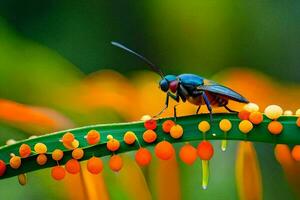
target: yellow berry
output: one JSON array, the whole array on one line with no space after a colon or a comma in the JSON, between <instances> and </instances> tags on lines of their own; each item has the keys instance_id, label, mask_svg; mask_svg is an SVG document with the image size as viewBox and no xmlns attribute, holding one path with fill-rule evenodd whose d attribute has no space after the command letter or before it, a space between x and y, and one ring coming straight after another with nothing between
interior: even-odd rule
<instances>
[{"instance_id":1,"label":"yellow berry","mask_svg":"<svg viewBox=\"0 0 300 200\"><path fill-rule=\"evenodd\" d=\"M52 156L53 160L58 161L62 159L64 154L62 150L58 149L55 149L52 154Z\"/></svg>"},{"instance_id":2,"label":"yellow berry","mask_svg":"<svg viewBox=\"0 0 300 200\"><path fill-rule=\"evenodd\" d=\"M222 119L219 124L219 127L223 132L227 132L232 128L232 124L231 124L230 120L226 119Z\"/></svg>"},{"instance_id":3,"label":"yellow berry","mask_svg":"<svg viewBox=\"0 0 300 200\"><path fill-rule=\"evenodd\" d=\"M239 130L242 132L246 134L250 132L253 128L253 124L248 120L244 120L240 122L239 125Z\"/></svg>"},{"instance_id":4,"label":"yellow berry","mask_svg":"<svg viewBox=\"0 0 300 200\"><path fill-rule=\"evenodd\" d=\"M210 131L210 124L206 121L201 121L198 126L198 128L201 132L206 133L209 129Z\"/></svg>"},{"instance_id":5,"label":"yellow berry","mask_svg":"<svg viewBox=\"0 0 300 200\"><path fill-rule=\"evenodd\" d=\"M280 117L283 113L283 111L281 107L277 105L270 105L267 107L266 108L264 112L266 116L270 119L274 120Z\"/></svg>"},{"instance_id":6,"label":"yellow berry","mask_svg":"<svg viewBox=\"0 0 300 200\"><path fill-rule=\"evenodd\" d=\"M16 143L17 141L13 139L10 139L6 141L6 145L11 145Z\"/></svg>"},{"instance_id":7,"label":"yellow berry","mask_svg":"<svg viewBox=\"0 0 300 200\"><path fill-rule=\"evenodd\" d=\"M297 109L295 113L296 116L300 117L300 109Z\"/></svg>"},{"instance_id":8,"label":"yellow berry","mask_svg":"<svg viewBox=\"0 0 300 200\"><path fill-rule=\"evenodd\" d=\"M77 148L72 151L72 156L73 158L78 160L82 158L84 156L84 152L83 149L79 148Z\"/></svg>"},{"instance_id":9,"label":"yellow berry","mask_svg":"<svg viewBox=\"0 0 300 200\"><path fill-rule=\"evenodd\" d=\"M78 148L79 146L79 141L75 139L71 144L72 147L74 148Z\"/></svg>"},{"instance_id":10,"label":"yellow berry","mask_svg":"<svg viewBox=\"0 0 300 200\"><path fill-rule=\"evenodd\" d=\"M170 134L172 138L176 139L181 138L183 134L183 130L182 126L181 126L178 124L177 124L173 126L172 127L170 130Z\"/></svg>"},{"instance_id":11,"label":"yellow berry","mask_svg":"<svg viewBox=\"0 0 300 200\"><path fill-rule=\"evenodd\" d=\"M36 159L36 161L39 165L43 165L46 164L47 160L47 156L44 154L39 154Z\"/></svg>"},{"instance_id":12,"label":"yellow berry","mask_svg":"<svg viewBox=\"0 0 300 200\"><path fill-rule=\"evenodd\" d=\"M41 143L37 143L36 145L35 143L34 150L35 152L39 154L43 154L47 152L47 146L45 144Z\"/></svg>"},{"instance_id":13,"label":"yellow berry","mask_svg":"<svg viewBox=\"0 0 300 200\"><path fill-rule=\"evenodd\" d=\"M133 144L135 142L136 138L136 137L135 133L131 131L127 131L124 135L124 139L123 137L125 143L129 145Z\"/></svg>"},{"instance_id":14,"label":"yellow berry","mask_svg":"<svg viewBox=\"0 0 300 200\"><path fill-rule=\"evenodd\" d=\"M259 106L257 104L253 103L250 103L246 104L243 108L243 110L245 110L251 113L251 112L255 112L259 111Z\"/></svg>"},{"instance_id":15,"label":"yellow berry","mask_svg":"<svg viewBox=\"0 0 300 200\"><path fill-rule=\"evenodd\" d=\"M141 121L146 121L151 119L153 118L149 115L144 115L141 117Z\"/></svg>"},{"instance_id":16,"label":"yellow berry","mask_svg":"<svg viewBox=\"0 0 300 200\"><path fill-rule=\"evenodd\" d=\"M290 110L285 110L287 111L284 111L283 115L288 116L292 116L293 114L294 113Z\"/></svg>"},{"instance_id":17,"label":"yellow berry","mask_svg":"<svg viewBox=\"0 0 300 200\"><path fill-rule=\"evenodd\" d=\"M109 140L113 139L113 136L111 135L107 135L107 140Z\"/></svg>"},{"instance_id":18,"label":"yellow berry","mask_svg":"<svg viewBox=\"0 0 300 200\"><path fill-rule=\"evenodd\" d=\"M11 168L16 169L18 169L21 165L21 157L17 156L12 156L10 160L10 164Z\"/></svg>"}]
</instances>

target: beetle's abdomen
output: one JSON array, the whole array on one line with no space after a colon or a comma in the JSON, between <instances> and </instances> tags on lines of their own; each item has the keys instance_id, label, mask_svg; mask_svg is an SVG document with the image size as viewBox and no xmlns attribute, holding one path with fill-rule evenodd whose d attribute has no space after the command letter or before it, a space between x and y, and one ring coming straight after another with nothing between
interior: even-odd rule
<instances>
[{"instance_id":1,"label":"beetle's abdomen","mask_svg":"<svg viewBox=\"0 0 300 200\"><path fill-rule=\"evenodd\" d=\"M224 106L228 104L228 98L224 96L215 94L213 93L205 92L211 105L212 106L216 107L220 107Z\"/></svg>"},{"instance_id":2,"label":"beetle's abdomen","mask_svg":"<svg viewBox=\"0 0 300 200\"><path fill-rule=\"evenodd\" d=\"M228 104L228 98L227 98L224 96L213 94L214 93L205 92L205 93L207 96L211 106L216 107L221 107ZM200 96L189 96L187 99L189 102L195 105L204 105L205 103L204 99L203 99L202 95L198 95Z\"/></svg>"},{"instance_id":3,"label":"beetle's abdomen","mask_svg":"<svg viewBox=\"0 0 300 200\"><path fill-rule=\"evenodd\" d=\"M195 105L200 105L204 104L204 101L202 96L189 96L188 98L187 96L187 100L191 103Z\"/></svg>"}]
</instances>

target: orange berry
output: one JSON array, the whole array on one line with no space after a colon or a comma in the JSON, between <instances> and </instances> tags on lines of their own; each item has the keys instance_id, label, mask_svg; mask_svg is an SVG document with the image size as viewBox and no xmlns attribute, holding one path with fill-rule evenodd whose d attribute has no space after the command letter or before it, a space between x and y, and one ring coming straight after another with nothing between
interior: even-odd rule
<instances>
[{"instance_id":1,"label":"orange berry","mask_svg":"<svg viewBox=\"0 0 300 200\"><path fill-rule=\"evenodd\" d=\"M107 142L107 148L108 150L113 152L118 150L120 147L120 142L117 140L113 138L111 139Z\"/></svg>"},{"instance_id":2,"label":"orange berry","mask_svg":"<svg viewBox=\"0 0 300 200\"><path fill-rule=\"evenodd\" d=\"M296 124L299 128L300 126L300 118L299 116L296 122Z\"/></svg>"},{"instance_id":3,"label":"orange berry","mask_svg":"<svg viewBox=\"0 0 300 200\"><path fill-rule=\"evenodd\" d=\"M87 135L86 138L87 141L89 145L93 145L99 142L100 140L100 135L98 131L94 130L90 130Z\"/></svg>"},{"instance_id":4,"label":"orange berry","mask_svg":"<svg viewBox=\"0 0 300 200\"><path fill-rule=\"evenodd\" d=\"M10 164L11 168L16 169L18 169L21 165L21 157L17 156L12 156L10 160Z\"/></svg>"},{"instance_id":5,"label":"orange berry","mask_svg":"<svg viewBox=\"0 0 300 200\"><path fill-rule=\"evenodd\" d=\"M239 129L242 133L246 134L250 132L253 128L253 124L248 120L244 120L240 122L239 125Z\"/></svg>"},{"instance_id":6,"label":"orange berry","mask_svg":"<svg viewBox=\"0 0 300 200\"><path fill-rule=\"evenodd\" d=\"M219 124L219 127L222 131L227 132L232 128L232 126L231 122L227 119L222 119Z\"/></svg>"},{"instance_id":7,"label":"orange berry","mask_svg":"<svg viewBox=\"0 0 300 200\"><path fill-rule=\"evenodd\" d=\"M76 174L80 172L80 163L75 159L70 159L70 161L69 159L65 165L65 167L66 171L70 173L71 174Z\"/></svg>"},{"instance_id":8,"label":"orange berry","mask_svg":"<svg viewBox=\"0 0 300 200\"><path fill-rule=\"evenodd\" d=\"M62 142L67 144L71 144L74 140L75 138L73 134L69 132L68 132L64 134L62 138Z\"/></svg>"},{"instance_id":9,"label":"orange berry","mask_svg":"<svg viewBox=\"0 0 300 200\"><path fill-rule=\"evenodd\" d=\"M200 143L199 144L197 148L197 153L200 158L200 159L205 160L210 160L212 157L214 153L214 150L212 144L208 141L205 140Z\"/></svg>"},{"instance_id":10,"label":"orange berry","mask_svg":"<svg viewBox=\"0 0 300 200\"><path fill-rule=\"evenodd\" d=\"M39 154L45 154L47 151L47 146L43 143L37 143L36 145L35 143L34 150L35 152Z\"/></svg>"},{"instance_id":11,"label":"orange berry","mask_svg":"<svg viewBox=\"0 0 300 200\"><path fill-rule=\"evenodd\" d=\"M293 160L292 161L292 156L288 145L284 144L276 144L275 149L274 147L274 152L276 160L281 164L291 164Z\"/></svg>"},{"instance_id":12,"label":"orange berry","mask_svg":"<svg viewBox=\"0 0 300 200\"><path fill-rule=\"evenodd\" d=\"M144 127L149 130L153 130L156 129L157 125L157 124L156 120L152 119L148 119L150 120L146 120L144 123Z\"/></svg>"},{"instance_id":13,"label":"orange berry","mask_svg":"<svg viewBox=\"0 0 300 200\"><path fill-rule=\"evenodd\" d=\"M246 110L242 110L238 113L238 117L242 120L248 120L249 118L250 112Z\"/></svg>"},{"instance_id":14,"label":"orange berry","mask_svg":"<svg viewBox=\"0 0 300 200\"><path fill-rule=\"evenodd\" d=\"M296 145L295 147L294 145L292 152L291 153L294 160L299 161L300 161L300 145Z\"/></svg>"},{"instance_id":15,"label":"orange berry","mask_svg":"<svg viewBox=\"0 0 300 200\"><path fill-rule=\"evenodd\" d=\"M36 159L36 162L40 165L45 165L47 161L48 160L46 155L44 154L39 154Z\"/></svg>"},{"instance_id":16,"label":"orange berry","mask_svg":"<svg viewBox=\"0 0 300 200\"><path fill-rule=\"evenodd\" d=\"M56 161L58 161L62 159L64 154L62 150L58 149L55 149L52 154L52 159Z\"/></svg>"},{"instance_id":17,"label":"orange berry","mask_svg":"<svg viewBox=\"0 0 300 200\"><path fill-rule=\"evenodd\" d=\"M129 145L133 144L135 142L136 138L136 137L135 133L131 131L127 131L124 135L124 139L123 137L125 143Z\"/></svg>"},{"instance_id":18,"label":"orange berry","mask_svg":"<svg viewBox=\"0 0 300 200\"><path fill-rule=\"evenodd\" d=\"M6 163L2 160L0 160L0 177L4 175L6 171Z\"/></svg>"},{"instance_id":19,"label":"orange berry","mask_svg":"<svg viewBox=\"0 0 300 200\"><path fill-rule=\"evenodd\" d=\"M110 159L109 162L109 166L112 171L116 172L120 171L123 165L123 162L121 156L117 155L113 155Z\"/></svg>"},{"instance_id":20,"label":"orange berry","mask_svg":"<svg viewBox=\"0 0 300 200\"><path fill-rule=\"evenodd\" d=\"M261 112L255 111L256 112L252 112L249 116L249 121L253 122L252 123L256 125L260 124L263 120L263 114Z\"/></svg>"},{"instance_id":21,"label":"orange berry","mask_svg":"<svg viewBox=\"0 0 300 200\"><path fill-rule=\"evenodd\" d=\"M172 144L166 141L162 141L157 144L156 145L154 151L155 149L155 153L157 157L163 160L169 160L174 155L175 151L175 150Z\"/></svg>"},{"instance_id":22,"label":"orange berry","mask_svg":"<svg viewBox=\"0 0 300 200\"><path fill-rule=\"evenodd\" d=\"M155 141L157 137L156 131L155 133L153 130L146 130L143 134L143 140L148 143L151 143Z\"/></svg>"},{"instance_id":23,"label":"orange berry","mask_svg":"<svg viewBox=\"0 0 300 200\"><path fill-rule=\"evenodd\" d=\"M102 172L103 168L103 163L101 159L93 156L93 157L90 158L87 163L87 168L90 173L94 174L98 174Z\"/></svg>"},{"instance_id":24,"label":"orange berry","mask_svg":"<svg viewBox=\"0 0 300 200\"><path fill-rule=\"evenodd\" d=\"M26 144L22 144L19 149L19 153L22 158L28 158L26 157L30 156L31 152L31 150L30 146Z\"/></svg>"},{"instance_id":25,"label":"orange berry","mask_svg":"<svg viewBox=\"0 0 300 200\"><path fill-rule=\"evenodd\" d=\"M268 129L271 134L277 135L281 133L283 129L283 126L280 122L276 121L271 121L268 125Z\"/></svg>"},{"instance_id":26,"label":"orange berry","mask_svg":"<svg viewBox=\"0 0 300 200\"><path fill-rule=\"evenodd\" d=\"M140 149L136 151L135 158L136 161L138 165L143 166L149 165L151 161L152 157L150 151L145 148L140 148Z\"/></svg>"},{"instance_id":27,"label":"orange berry","mask_svg":"<svg viewBox=\"0 0 300 200\"><path fill-rule=\"evenodd\" d=\"M181 126L177 124L178 125L175 125L171 128L170 133L171 137L175 139L180 139L178 138L182 137L183 133L183 129L182 126Z\"/></svg>"},{"instance_id":28,"label":"orange berry","mask_svg":"<svg viewBox=\"0 0 300 200\"><path fill-rule=\"evenodd\" d=\"M210 124L206 121L202 121L198 124L198 128L201 132L206 133L209 129L210 131Z\"/></svg>"},{"instance_id":29,"label":"orange berry","mask_svg":"<svg viewBox=\"0 0 300 200\"><path fill-rule=\"evenodd\" d=\"M78 160L82 158L84 156L84 152L83 149L79 148L77 148L72 151L72 156L73 158Z\"/></svg>"},{"instance_id":30,"label":"orange berry","mask_svg":"<svg viewBox=\"0 0 300 200\"><path fill-rule=\"evenodd\" d=\"M189 165L192 165L195 161L197 158L197 152L196 148L189 144L185 144L185 145L181 147L179 154L180 159L185 163Z\"/></svg>"},{"instance_id":31,"label":"orange berry","mask_svg":"<svg viewBox=\"0 0 300 200\"><path fill-rule=\"evenodd\" d=\"M171 120L167 120L163 122L162 127L162 128L165 133L169 133L171 129L175 124L175 122Z\"/></svg>"},{"instance_id":32,"label":"orange berry","mask_svg":"<svg viewBox=\"0 0 300 200\"><path fill-rule=\"evenodd\" d=\"M70 143L63 143L64 147L68 149L75 149L75 148L79 147L79 141L75 139Z\"/></svg>"},{"instance_id":33,"label":"orange berry","mask_svg":"<svg viewBox=\"0 0 300 200\"><path fill-rule=\"evenodd\" d=\"M66 173L64 168L60 166L54 166L51 171L51 175L53 178L54 179L58 181L63 179L65 177Z\"/></svg>"}]
</instances>

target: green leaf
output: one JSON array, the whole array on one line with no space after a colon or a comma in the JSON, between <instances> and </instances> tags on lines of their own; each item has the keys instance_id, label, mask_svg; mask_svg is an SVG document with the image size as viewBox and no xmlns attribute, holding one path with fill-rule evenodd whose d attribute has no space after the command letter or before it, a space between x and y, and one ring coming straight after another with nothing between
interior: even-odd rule
<instances>
[{"instance_id":1,"label":"green leaf","mask_svg":"<svg viewBox=\"0 0 300 200\"><path fill-rule=\"evenodd\" d=\"M107 138L106 140L107 135L113 135L113 137L121 142L120 148L116 153L128 152L138 149L139 145L136 143L133 145L126 145L123 141L123 134L127 131L134 131L141 145L146 147L155 145L158 141L166 140L172 143L180 143L190 141L198 141L203 139L203 135L198 129L198 122L205 120L209 121L209 115L205 114L198 115L186 116L177 118L177 123L183 127L184 131L183 137L179 139L173 139L167 134L163 132L161 126L164 121L171 118L159 119L157 120L158 124L156 131L158 137L155 143L149 144L144 142L142 138L143 133L145 130L143 122L119 123L88 126L54 133L45 135L32 139L24 140L9 146L4 146L0 148L0 158L6 162L7 166L7 172L1 177L1 179L32 171L57 165L56 161L52 160L51 153L54 149L58 148L64 150L64 158L60 161L60 165L66 163L71 157L72 151L66 149L60 141L63 135L67 132L72 132L80 143L80 147L84 148L85 154L82 160L86 160L93 156L97 156L101 157L111 155L111 152L107 150L106 146ZM284 126L283 132L279 135L273 135L268 132L267 127L268 123L271 121L265 117L264 121L260 124L256 126L246 135L239 131L238 126L240 120L236 114L214 114L214 119L210 131L206 135L206 140L220 140L224 139L224 134L219 128L219 122L223 119L229 119L232 124L232 128L227 134L226 138L229 140L245 140L257 142L295 144L300 144L300 128L296 126L296 117L291 117L283 116L278 119ZM13 153L18 155L18 150L21 144L25 143L31 146L32 149L37 142L41 142L47 145L48 149L47 155L48 157L48 161L44 166L40 166L35 162L37 155L33 154L29 157L25 159L22 159L22 166L18 169L12 169L9 165L10 154ZM101 143L92 146L87 144L86 139L83 137L92 129L99 131L101 135Z\"/></svg>"}]
</instances>

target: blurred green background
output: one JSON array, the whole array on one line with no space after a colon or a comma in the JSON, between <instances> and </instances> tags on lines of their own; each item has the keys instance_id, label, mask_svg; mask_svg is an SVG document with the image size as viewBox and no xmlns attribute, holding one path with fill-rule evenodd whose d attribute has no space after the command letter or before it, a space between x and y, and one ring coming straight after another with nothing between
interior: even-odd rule
<instances>
[{"instance_id":1,"label":"blurred green background","mask_svg":"<svg viewBox=\"0 0 300 200\"><path fill-rule=\"evenodd\" d=\"M60 128L71 127L95 123L116 122L129 120L115 110L105 107L87 111L76 107L81 104L66 103L73 96L64 97L66 90L80 84L82 80L92 73L104 69L112 69L122 74L129 79L140 70L147 70L146 66L137 59L110 45L111 40L119 41L149 58L167 73L195 73L209 78L216 74L233 67L245 68L259 71L271 77L274 82L284 84L299 84L300 80L299 56L300 48L300 1L228 1L215 0L209 1L157 1L116 1L82 0L74 1L0 0L0 98L40 107L50 108L58 112L71 121L67 125L63 124ZM212 177L209 191L202 191L200 185L200 165L191 168L180 164L182 199L194 199L198 197L202 199L237 199L234 173L235 143L225 155L217 153L211 168L218 176ZM30 183L21 189L15 178L0 181L0 194L8 199L68 199L67 195L56 187L56 183L49 179L49 171L44 170L30 174ZM281 169L273 155L273 145L256 144L262 172L265 199L291 199L295 198L285 179ZM8 138L23 139L34 133L31 129L15 127L3 120L0 125L0 136L1 146ZM105 175L109 191L121 192L115 198L131 199L108 177L115 175L107 171ZM280 91L283 95L286 91Z\"/></svg>"},{"instance_id":2,"label":"blurred green background","mask_svg":"<svg viewBox=\"0 0 300 200\"><path fill-rule=\"evenodd\" d=\"M70 1L65 0L57 1L52 0L43 2L35 0L24 1L10 0L1 0L0 5L1 21L5 22L12 29L26 39L34 41L55 51L74 64L84 73L90 73L103 68L111 68L124 73L132 70L141 69L141 63L137 60L121 53L110 45L109 41L114 40L123 42L132 48L138 50L163 67L165 71L179 73L189 71L209 76L226 67L239 66L256 68L274 76L280 80L293 81L300 81L298 73L299 64L298 53L300 49L299 41L300 27L299 21L300 15L299 11L300 3L296 1L217 1L191 1L185 2L168 0L163 2L159 1L90 1L86 0ZM285 74L281 73L284 68Z\"/></svg>"}]
</instances>

